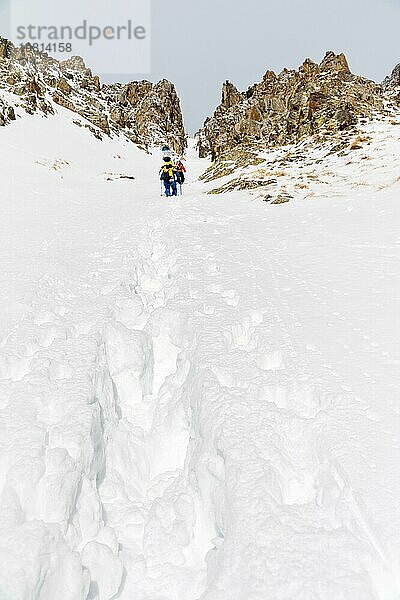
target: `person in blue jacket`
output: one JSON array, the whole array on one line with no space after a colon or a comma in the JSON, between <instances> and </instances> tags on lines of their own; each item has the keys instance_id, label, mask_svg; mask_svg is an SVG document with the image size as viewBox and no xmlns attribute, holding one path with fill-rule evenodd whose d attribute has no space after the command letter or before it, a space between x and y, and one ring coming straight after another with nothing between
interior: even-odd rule
<instances>
[{"instance_id":1,"label":"person in blue jacket","mask_svg":"<svg viewBox=\"0 0 400 600\"><path fill-rule=\"evenodd\" d=\"M164 159L164 163L160 170L160 179L163 181L165 189L165 195L168 197L177 196L177 173L176 168L171 160L170 156L166 156Z\"/></svg>"}]
</instances>

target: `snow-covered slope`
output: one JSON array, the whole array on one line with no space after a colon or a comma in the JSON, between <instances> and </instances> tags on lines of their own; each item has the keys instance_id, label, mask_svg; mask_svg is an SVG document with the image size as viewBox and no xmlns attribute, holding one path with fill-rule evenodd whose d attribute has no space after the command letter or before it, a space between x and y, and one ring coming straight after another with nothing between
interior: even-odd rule
<instances>
[{"instance_id":1,"label":"snow-covered slope","mask_svg":"<svg viewBox=\"0 0 400 600\"><path fill-rule=\"evenodd\" d=\"M358 192L368 198L370 193L392 188L399 181L400 175L399 142L400 116L398 109L391 108L387 116L382 116L360 126L355 130L338 135L323 143L317 143L310 137L296 144L286 145L274 150L259 151L254 148L241 152L238 156L212 163L201 177L207 184L208 194L216 194L239 190L251 190L252 197L277 204L292 200L354 196Z\"/></svg>"},{"instance_id":2,"label":"snow-covered slope","mask_svg":"<svg viewBox=\"0 0 400 600\"><path fill-rule=\"evenodd\" d=\"M38 115L14 122L1 132L1 211L0 486L0 600L267 600L393 600L399 597L400 490L399 345L399 171L400 127L383 122L370 130L374 151L369 161L335 155L331 163L313 162L312 198L299 195L297 201L273 207L246 191L207 196L210 186L195 179L208 166L191 155L185 196L170 201L160 197L157 176L159 156L148 156L121 139L99 141L73 125L71 114L60 109L58 117L46 119ZM287 163L287 185L301 182L300 167Z\"/></svg>"}]
</instances>

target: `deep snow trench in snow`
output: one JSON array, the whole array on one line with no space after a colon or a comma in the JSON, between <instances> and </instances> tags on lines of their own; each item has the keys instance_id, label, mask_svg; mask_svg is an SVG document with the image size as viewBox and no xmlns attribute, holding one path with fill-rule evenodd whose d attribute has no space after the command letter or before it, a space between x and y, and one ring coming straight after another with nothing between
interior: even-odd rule
<instances>
[{"instance_id":1,"label":"deep snow trench in snow","mask_svg":"<svg viewBox=\"0 0 400 600\"><path fill-rule=\"evenodd\" d=\"M400 598L400 512L398 370L400 362L398 313L400 236L398 226L398 183L378 190L335 189L334 199L293 202L283 207L266 206L241 193L214 198L195 178L207 165L191 156L185 197L170 201L160 197L156 176L159 160L117 140L99 142L71 124L69 114L62 111L56 119L26 118L2 131L1 285L0 412L0 600L197 600L394 600ZM376 144L400 147L399 141L382 126ZM110 174L135 175L136 181L114 179ZM387 180L391 182L393 165L387 166Z\"/></svg>"}]
</instances>

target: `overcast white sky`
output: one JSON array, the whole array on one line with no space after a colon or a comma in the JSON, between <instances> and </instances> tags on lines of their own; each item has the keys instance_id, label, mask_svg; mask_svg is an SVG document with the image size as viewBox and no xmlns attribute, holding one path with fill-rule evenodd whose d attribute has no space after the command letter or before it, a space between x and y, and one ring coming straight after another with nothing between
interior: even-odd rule
<instances>
[{"instance_id":1,"label":"overcast white sky","mask_svg":"<svg viewBox=\"0 0 400 600\"><path fill-rule=\"evenodd\" d=\"M400 61L400 0L231 0L201 0L175 4L176 11L165 11L165 1L153 0L153 78L165 76L176 82L183 104L187 126L191 131L200 126L204 118L212 112L220 98L221 83L228 77L242 90L261 78L268 67L279 72L284 67L297 67L307 55L318 62L328 49L346 52L353 71L379 81Z\"/></svg>"},{"instance_id":2,"label":"overcast white sky","mask_svg":"<svg viewBox=\"0 0 400 600\"><path fill-rule=\"evenodd\" d=\"M205 0L167 3L163 0L152 0L152 72L149 76L153 81L166 77L175 83L182 101L187 128L191 133L198 128L219 102L222 82L229 78L242 90L261 78L267 68L279 71L284 67L297 67L307 56L319 62L327 49L346 52L353 71L379 81L400 61L400 0L252 0Z\"/></svg>"}]
</instances>

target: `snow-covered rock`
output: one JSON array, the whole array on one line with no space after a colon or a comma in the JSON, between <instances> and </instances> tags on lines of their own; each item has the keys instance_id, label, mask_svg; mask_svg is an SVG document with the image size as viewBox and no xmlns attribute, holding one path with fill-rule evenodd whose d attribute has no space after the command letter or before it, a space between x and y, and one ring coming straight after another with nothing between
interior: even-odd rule
<instances>
[{"instance_id":1,"label":"snow-covered rock","mask_svg":"<svg viewBox=\"0 0 400 600\"><path fill-rule=\"evenodd\" d=\"M400 104L400 62L393 70L390 76L387 76L383 82L382 86L387 96L398 104Z\"/></svg>"},{"instance_id":2,"label":"snow-covered rock","mask_svg":"<svg viewBox=\"0 0 400 600\"><path fill-rule=\"evenodd\" d=\"M87 127L95 136L101 139L104 135L122 134L135 143L147 149L156 144L168 143L177 153L182 153L187 145L179 99L172 83L163 80L155 84L146 81L133 82L126 84L113 84L101 85L99 77L92 74L91 70L87 68L82 58L75 56L60 62L45 53L38 52L28 45L16 48L4 38L0 38L0 90L6 90L12 102L11 106L0 101L0 126L6 124L15 118L13 106L22 106L28 113L32 114L38 111L46 115L54 114L58 105L84 117L85 121L77 120L76 124Z\"/></svg>"},{"instance_id":3,"label":"snow-covered rock","mask_svg":"<svg viewBox=\"0 0 400 600\"><path fill-rule=\"evenodd\" d=\"M200 156L211 156L213 160L241 146L246 147L253 145L263 148L270 148L296 142L310 134L321 141L333 133L351 128L362 118L371 118L374 113L383 109L382 88L370 80L351 74L345 55L328 52L319 65L307 58L298 70L284 70L278 75L271 71L267 71L262 81L252 86L242 94L229 81L223 85L222 100L212 117L208 118L198 134L198 144Z\"/></svg>"}]
</instances>

